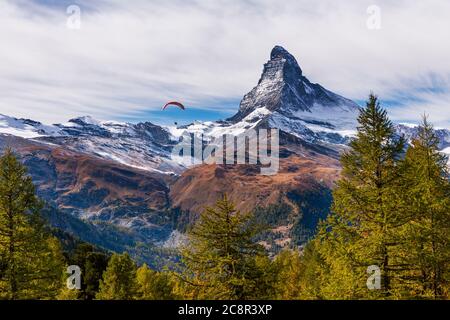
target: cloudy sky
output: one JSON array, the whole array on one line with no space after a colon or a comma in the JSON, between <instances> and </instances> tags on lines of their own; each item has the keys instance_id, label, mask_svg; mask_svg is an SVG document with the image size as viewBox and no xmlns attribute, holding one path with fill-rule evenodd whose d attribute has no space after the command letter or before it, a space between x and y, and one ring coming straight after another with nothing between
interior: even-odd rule
<instances>
[{"instance_id":1,"label":"cloudy sky","mask_svg":"<svg viewBox=\"0 0 450 320\"><path fill-rule=\"evenodd\" d=\"M361 104L371 90L377 93L389 109L392 118L398 121L416 121L425 111L437 126L450 128L450 0L350 1L320 0L198 0L130 0L0 0L0 113L39 120L48 123L63 122L72 117L89 114L100 119L135 121L149 120L159 123L223 118L235 112L243 95L255 85L274 45L282 45L296 57L307 78ZM162 114L160 107L168 100L180 100L190 107L188 112L172 110ZM73 3L80 7L80 29L76 29L77 14L66 8ZM380 17L370 9L374 5L380 9Z\"/></svg>"}]
</instances>

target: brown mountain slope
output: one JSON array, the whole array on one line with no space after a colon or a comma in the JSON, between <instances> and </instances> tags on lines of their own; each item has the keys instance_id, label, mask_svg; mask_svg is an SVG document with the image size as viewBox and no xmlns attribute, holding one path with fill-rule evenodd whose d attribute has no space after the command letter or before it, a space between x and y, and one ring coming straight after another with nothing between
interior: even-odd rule
<instances>
[{"instance_id":1,"label":"brown mountain slope","mask_svg":"<svg viewBox=\"0 0 450 320\"><path fill-rule=\"evenodd\" d=\"M238 210L254 212L257 219L261 222L270 226L270 230L260 235L260 241L270 250L274 252L288 245L303 245L314 233L319 221L327 216L331 202L331 190L340 173L339 161L335 158L325 154L321 154L306 147L296 145L289 150L282 148L279 171L276 175L270 176L261 175L259 166L253 165L202 165L188 169L181 176L170 188L170 196L172 207L179 212L178 223L178 229L183 232L198 216L205 206L212 206L225 193L235 203Z\"/></svg>"},{"instance_id":2,"label":"brown mountain slope","mask_svg":"<svg viewBox=\"0 0 450 320\"><path fill-rule=\"evenodd\" d=\"M293 190L302 191L312 191L318 188L331 188L339 173L339 163L336 159L323 155L316 155L312 157L307 157L292 153L288 157L280 159L280 168L278 174L271 176L261 175L259 167L255 165L200 165L187 170L181 176L171 187L170 192L173 207L178 207L182 210L198 213L206 206L214 204L225 192L240 210L251 210L258 206L266 206L277 202L280 196Z\"/></svg>"},{"instance_id":3,"label":"brown mountain slope","mask_svg":"<svg viewBox=\"0 0 450 320\"><path fill-rule=\"evenodd\" d=\"M168 186L170 176L136 169L116 163L85 154L74 152L55 145L45 144L10 136L0 136L0 149L10 145L19 156L29 170L40 196L58 209L74 215L106 221L119 222L126 217L128 223L132 223L133 219L140 220L147 220L149 212L164 211L168 205ZM148 221L140 221L144 223L151 223Z\"/></svg>"}]
</instances>

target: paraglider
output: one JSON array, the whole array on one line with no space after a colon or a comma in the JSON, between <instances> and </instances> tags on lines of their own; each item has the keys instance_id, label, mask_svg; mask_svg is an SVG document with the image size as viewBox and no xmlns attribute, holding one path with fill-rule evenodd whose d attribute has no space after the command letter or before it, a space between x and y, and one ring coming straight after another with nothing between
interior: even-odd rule
<instances>
[{"instance_id":1,"label":"paraglider","mask_svg":"<svg viewBox=\"0 0 450 320\"><path fill-rule=\"evenodd\" d=\"M162 110L165 110L167 107L173 105L171 106L176 106L183 110L185 110L185 106L181 103L176 101L172 101L167 103L163 106Z\"/></svg>"}]
</instances>

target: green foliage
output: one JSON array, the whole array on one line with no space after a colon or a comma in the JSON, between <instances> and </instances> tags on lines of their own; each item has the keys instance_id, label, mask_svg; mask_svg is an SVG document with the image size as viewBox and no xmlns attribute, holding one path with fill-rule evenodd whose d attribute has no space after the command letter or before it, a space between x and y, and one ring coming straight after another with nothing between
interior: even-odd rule
<instances>
[{"instance_id":1,"label":"green foliage","mask_svg":"<svg viewBox=\"0 0 450 320\"><path fill-rule=\"evenodd\" d=\"M391 294L393 277L391 273L396 263L397 241L397 228L406 221L403 212L402 203L397 200L397 194L400 186L401 172L399 168L404 145L404 139L396 137L394 128L387 116L386 111L381 108L376 96L370 95L366 108L362 109L358 119L359 123L357 137L350 144L351 149L342 155L341 162L343 167L342 175L333 194L332 214L325 225L326 232L322 233L323 241L328 243L324 245L323 256L331 269L329 281L345 292L334 290L329 294L347 297L371 297L365 282L367 267L371 265L380 266L382 274L382 290L376 292L387 297Z\"/></svg>"},{"instance_id":2,"label":"green foliage","mask_svg":"<svg viewBox=\"0 0 450 320\"><path fill-rule=\"evenodd\" d=\"M277 269L276 289L275 298L283 300L290 300L299 299L301 294L299 285L301 280L300 276L301 268L300 270L301 258L299 253L300 252L288 249L283 249L276 257L274 263Z\"/></svg>"},{"instance_id":3,"label":"green foliage","mask_svg":"<svg viewBox=\"0 0 450 320\"><path fill-rule=\"evenodd\" d=\"M405 166L404 191L402 194L408 204L408 209L411 219L402 229L401 253L403 252L401 259L403 268L398 271L400 277L411 296L427 298L440 298L448 296L449 282L450 238L450 191L449 174L447 164L448 158L439 152L439 140L432 127L424 116L423 122L419 129L418 137L412 141L411 146L406 153Z\"/></svg>"},{"instance_id":4,"label":"green foliage","mask_svg":"<svg viewBox=\"0 0 450 320\"><path fill-rule=\"evenodd\" d=\"M254 217L257 223L264 227L264 230L255 237L255 240L260 241L264 241L266 248L270 254L276 254L283 248L280 244L280 240L284 240L285 235L275 231L272 229L282 226L286 226L293 223L293 221L298 218L298 211L295 205L288 203L287 199L280 196L277 202L264 207L259 206L254 209Z\"/></svg>"},{"instance_id":5,"label":"green foliage","mask_svg":"<svg viewBox=\"0 0 450 320\"><path fill-rule=\"evenodd\" d=\"M318 186L312 191L301 191L295 190L288 193L288 198L298 206L300 214L295 218L290 234L292 239L291 244L295 246L299 246L305 244L314 236L320 221L327 218L332 202L332 197L331 190L322 186Z\"/></svg>"},{"instance_id":6,"label":"green foliage","mask_svg":"<svg viewBox=\"0 0 450 320\"><path fill-rule=\"evenodd\" d=\"M105 253L98 250L92 245L86 243L82 243L77 245L69 258L70 264L76 265L80 267L82 274L82 285L80 294L80 298L86 300L94 299L99 289L99 283L103 273L106 269L108 264L109 256Z\"/></svg>"},{"instance_id":7,"label":"green foliage","mask_svg":"<svg viewBox=\"0 0 450 320\"><path fill-rule=\"evenodd\" d=\"M266 278L266 267L269 262L265 257L265 253L263 247L254 241L255 236L261 231L259 226L254 223L253 216L249 213L242 213L236 210L226 197L216 202L215 208L206 208L188 234L189 241L182 251L182 261L186 269L182 277L190 284L190 297L201 299L242 299L263 298L269 294L270 288Z\"/></svg>"},{"instance_id":8,"label":"green foliage","mask_svg":"<svg viewBox=\"0 0 450 320\"><path fill-rule=\"evenodd\" d=\"M67 286L68 274L64 273L61 282L62 280L62 286L56 297L57 300L78 300L82 299L82 292L79 290L75 288L70 288Z\"/></svg>"},{"instance_id":9,"label":"green foliage","mask_svg":"<svg viewBox=\"0 0 450 320\"><path fill-rule=\"evenodd\" d=\"M285 224L288 220L293 210L293 207L287 203L284 199L280 197L277 202L278 203L271 204L266 207L259 207L255 208L254 213L255 218L260 224L269 226L274 227Z\"/></svg>"},{"instance_id":10,"label":"green foliage","mask_svg":"<svg viewBox=\"0 0 450 320\"><path fill-rule=\"evenodd\" d=\"M103 274L103 278L100 282L99 291L96 296L97 299L102 300L131 300L136 298L137 293L136 270L136 266L134 262L127 253L122 254L113 254L110 259L106 270Z\"/></svg>"},{"instance_id":11,"label":"green foliage","mask_svg":"<svg viewBox=\"0 0 450 320\"><path fill-rule=\"evenodd\" d=\"M174 279L170 272L159 272L152 270L144 263L137 271L138 297L143 300L172 300L177 298L177 296L174 292Z\"/></svg>"},{"instance_id":12,"label":"green foliage","mask_svg":"<svg viewBox=\"0 0 450 320\"><path fill-rule=\"evenodd\" d=\"M419 130L418 138L413 141L404 157L404 140L396 136L393 126L375 96L371 95L365 109L361 110L357 137L351 143L351 149L342 156L342 175L333 194L332 213L321 226L314 240L309 243L303 251L299 266L301 298L314 299L385 299L442 298L448 296L448 284L450 189L446 158L438 152L438 140L426 119ZM381 290L368 290L367 285L367 268L374 265L381 269Z\"/></svg>"},{"instance_id":13,"label":"green foliage","mask_svg":"<svg viewBox=\"0 0 450 320\"><path fill-rule=\"evenodd\" d=\"M0 263L1 267L0 274L0 299L49 299L55 297L61 285L61 278L63 270L63 258L59 242L49 234L40 215L40 211L42 207L41 201L35 196L35 189L31 179L27 174L25 167L17 160L11 150L7 150L0 159Z\"/></svg>"}]
</instances>

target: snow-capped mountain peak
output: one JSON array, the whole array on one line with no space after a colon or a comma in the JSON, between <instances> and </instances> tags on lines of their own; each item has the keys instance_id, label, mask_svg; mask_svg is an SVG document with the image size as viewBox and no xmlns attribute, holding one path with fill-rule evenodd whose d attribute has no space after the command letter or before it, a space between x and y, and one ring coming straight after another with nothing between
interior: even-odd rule
<instances>
[{"instance_id":1,"label":"snow-capped mountain peak","mask_svg":"<svg viewBox=\"0 0 450 320\"><path fill-rule=\"evenodd\" d=\"M171 150L174 143L169 132L164 128L149 122L144 122L135 124L109 121L100 121L88 116L71 119L65 124L46 125L39 122L27 119L19 119L4 115L0 115L0 134L14 136L33 140L44 144L64 147L73 151L85 153L100 158L114 161L121 164L144 170L165 173L180 173L185 169L182 165L171 159Z\"/></svg>"},{"instance_id":2,"label":"snow-capped mountain peak","mask_svg":"<svg viewBox=\"0 0 450 320\"><path fill-rule=\"evenodd\" d=\"M272 50L270 54L270 59L264 66L264 70L261 77L260 82L274 79L284 81L289 83L297 81L298 79L302 77L302 71L295 57L282 47L280 46L275 46Z\"/></svg>"},{"instance_id":3,"label":"snow-capped mountain peak","mask_svg":"<svg viewBox=\"0 0 450 320\"><path fill-rule=\"evenodd\" d=\"M235 125L240 122L247 121L250 115L253 123L260 123L256 126L264 126L279 129L304 139L314 142L320 140L330 141L341 144L349 136L353 135L356 128L359 106L352 101L334 93L317 84L311 82L304 76L303 72L294 56L281 46L275 46L270 53L270 60L264 65L262 74L256 86L242 99L238 113L228 120ZM264 112L257 112L257 110L264 110ZM255 119L254 114L259 114Z\"/></svg>"},{"instance_id":4,"label":"snow-capped mountain peak","mask_svg":"<svg viewBox=\"0 0 450 320\"><path fill-rule=\"evenodd\" d=\"M28 119L16 118L1 114L0 115L0 134L4 134L18 136L24 138L35 138L45 136L54 135L58 135L59 131L58 127L51 125L45 125L40 122Z\"/></svg>"},{"instance_id":5,"label":"snow-capped mountain peak","mask_svg":"<svg viewBox=\"0 0 450 320\"><path fill-rule=\"evenodd\" d=\"M101 126L102 124L102 122L97 120L90 116L81 116L83 117L74 118L69 120L69 123L72 123L84 126L85 125L90 125Z\"/></svg>"},{"instance_id":6,"label":"snow-capped mountain peak","mask_svg":"<svg viewBox=\"0 0 450 320\"><path fill-rule=\"evenodd\" d=\"M316 113L320 118L324 118L322 114L325 108L339 108L331 111L341 111L344 113L352 113L355 120L358 109L358 105L352 101L329 91L317 84L311 83L304 75L296 59L286 50L280 46L275 46L271 52L269 61L264 65L262 74L256 87L246 94L241 102L238 113L229 120L236 122L241 120L256 109L264 107L271 111L275 111L286 116L314 118Z\"/></svg>"}]
</instances>

